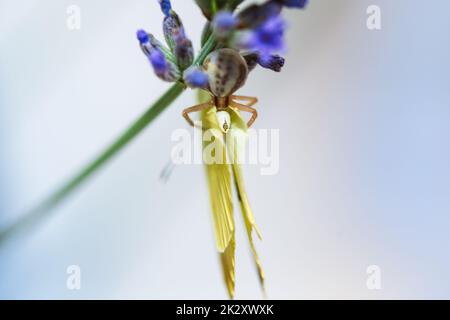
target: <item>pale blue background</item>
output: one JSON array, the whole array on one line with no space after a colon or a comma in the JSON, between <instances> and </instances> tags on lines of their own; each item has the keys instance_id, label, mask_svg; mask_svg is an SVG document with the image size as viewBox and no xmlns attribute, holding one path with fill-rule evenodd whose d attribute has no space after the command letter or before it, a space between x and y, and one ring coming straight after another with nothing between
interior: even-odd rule
<instances>
[{"instance_id":1,"label":"pale blue background","mask_svg":"<svg viewBox=\"0 0 450 320\"><path fill-rule=\"evenodd\" d=\"M241 94L259 96L257 128L279 128L281 137L280 172L274 176L260 176L258 167L246 167L248 191L264 239L258 246L267 274L268 298L306 299L311 298L450 298L450 90L449 2L444 0L312 0L307 11L286 13L289 22L287 64L281 74L255 70ZM156 79L138 47L133 33L142 26L161 37L161 15L154 0L0 1L0 226L5 226L38 201L109 142L168 87ZM226 298L215 250L204 174L202 166L178 166L167 185L157 179L170 155L170 134L175 128L187 127L179 112L195 102L193 93L186 93L166 112L92 180L52 214L48 222L28 236L14 238L0 248L0 298L180 298L207 299ZM237 298L261 298L242 223L238 218ZM199 11L187 0L172 0L191 37L197 41L203 24ZM382 9L382 31L369 31L366 27L366 7L377 3ZM82 269L82 290L66 290L66 267L75 263ZM371 291L366 288L366 266L377 264L382 270L382 290ZM80 32L66 29L66 8L71 4L79 5L82 11Z\"/></svg>"}]
</instances>

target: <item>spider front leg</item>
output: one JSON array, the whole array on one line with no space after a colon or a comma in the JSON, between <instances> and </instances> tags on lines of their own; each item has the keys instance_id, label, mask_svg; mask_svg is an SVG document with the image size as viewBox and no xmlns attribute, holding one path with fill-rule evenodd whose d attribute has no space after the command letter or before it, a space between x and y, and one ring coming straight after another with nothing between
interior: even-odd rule
<instances>
[{"instance_id":1,"label":"spider front leg","mask_svg":"<svg viewBox=\"0 0 450 320\"><path fill-rule=\"evenodd\" d=\"M257 98L250 97L236 96L232 96L232 99L230 99L230 105L242 111L251 113L252 115L248 122L247 123L247 127L250 128L252 124L253 124L257 117L257 110L251 107L253 105L257 102ZM238 98L237 99L250 101L246 106L235 101L234 102L234 98Z\"/></svg>"},{"instance_id":2,"label":"spider front leg","mask_svg":"<svg viewBox=\"0 0 450 320\"><path fill-rule=\"evenodd\" d=\"M182 113L183 116L192 127L199 127L195 125L193 120L189 117L189 113L201 111L209 108L213 106L215 106L214 105L213 101L209 101L209 102L197 105L184 109ZM202 129L201 126L200 129Z\"/></svg>"}]
</instances>

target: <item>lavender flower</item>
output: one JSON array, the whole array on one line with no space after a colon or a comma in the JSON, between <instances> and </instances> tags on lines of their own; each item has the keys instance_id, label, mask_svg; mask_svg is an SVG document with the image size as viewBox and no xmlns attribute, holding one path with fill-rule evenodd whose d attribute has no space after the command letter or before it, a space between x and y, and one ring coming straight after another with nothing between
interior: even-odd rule
<instances>
[{"instance_id":1,"label":"lavender flower","mask_svg":"<svg viewBox=\"0 0 450 320\"><path fill-rule=\"evenodd\" d=\"M148 57L153 49L153 47L149 40L150 39L149 35L145 30L141 29L137 31L136 35L138 40L140 44L140 46L143 52Z\"/></svg>"},{"instance_id":2,"label":"lavender flower","mask_svg":"<svg viewBox=\"0 0 450 320\"><path fill-rule=\"evenodd\" d=\"M284 66L285 60L284 58L276 54L272 55L268 55L258 56L257 62L261 67L272 70L276 72L280 72L283 66Z\"/></svg>"},{"instance_id":3,"label":"lavender flower","mask_svg":"<svg viewBox=\"0 0 450 320\"><path fill-rule=\"evenodd\" d=\"M172 9L170 0L158 0L160 4L162 12L166 15L164 16L169 16L171 9Z\"/></svg>"},{"instance_id":4,"label":"lavender flower","mask_svg":"<svg viewBox=\"0 0 450 320\"><path fill-rule=\"evenodd\" d=\"M137 30L137 37L140 43L141 48L144 53L147 57L151 63L156 75L161 79L168 82L174 82L178 80L180 76L180 72L177 66L171 61L170 56L166 56L160 46L162 46L153 36L149 34L144 30Z\"/></svg>"},{"instance_id":5,"label":"lavender flower","mask_svg":"<svg viewBox=\"0 0 450 320\"><path fill-rule=\"evenodd\" d=\"M280 15L283 8L304 8L309 0L267 0L263 3L249 6L236 15L233 14L234 9L244 1L242 0L196 0L197 4L209 20L206 25L202 37L202 45L213 35L218 43L216 48L227 47L245 51L244 57L250 70L259 65L264 68L279 72L286 61L276 53L285 51L284 34L286 24ZM181 80L180 75L192 65L194 58L194 52L192 42L186 35L185 29L180 18L173 9L170 0L158 0L161 10L164 14L163 31L168 48L160 42L152 35L147 33L143 30L138 31L137 37L144 53L150 60L158 76L166 81L185 81L189 87L203 87L205 79L197 72L192 71L185 73L185 77ZM158 52L154 53L157 48Z\"/></svg>"},{"instance_id":6,"label":"lavender flower","mask_svg":"<svg viewBox=\"0 0 450 320\"><path fill-rule=\"evenodd\" d=\"M235 41L237 46L244 49L256 52L261 56L268 56L276 52L282 51L285 47L283 36L284 36L285 24L284 20L279 16L273 16L254 30L243 32L239 35Z\"/></svg>"},{"instance_id":7,"label":"lavender flower","mask_svg":"<svg viewBox=\"0 0 450 320\"><path fill-rule=\"evenodd\" d=\"M228 36L232 30L236 27L237 23L237 19L233 16L232 12L226 11L219 11L215 16L212 23L212 27L215 35L220 38L224 38Z\"/></svg>"},{"instance_id":8,"label":"lavender flower","mask_svg":"<svg viewBox=\"0 0 450 320\"><path fill-rule=\"evenodd\" d=\"M165 16L164 20L163 21L163 32L166 42L171 50L173 51L175 48L176 43L175 42L175 38L180 32L184 32L183 30L184 28L181 21L176 13L172 11L169 15Z\"/></svg>"},{"instance_id":9,"label":"lavender flower","mask_svg":"<svg viewBox=\"0 0 450 320\"><path fill-rule=\"evenodd\" d=\"M161 74L166 72L168 68L168 65L166 60L163 54L160 50L156 49L154 50L153 50L149 57L149 59L154 69L157 74Z\"/></svg>"},{"instance_id":10,"label":"lavender flower","mask_svg":"<svg viewBox=\"0 0 450 320\"><path fill-rule=\"evenodd\" d=\"M253 52L254 53L248 53L243 56L247 64L249 71L253 70L257 65L259 65L264 68L269 69L276 72L280 72L285 62L284 58L276 54L272 55L268 55L262 56L257 53Z\"/></svg>"},{"instance_id":11,"label":"lavender flower","mask_svg":"<svg viewBox=\"0 0 450 320\"><path fill-rule=\"evenodd\" d=\"M178 65L181 70L184 70L190 66L193 62L194 56L194 52L192 42L186 36L183 28L179 29L179 33L174 36L175 42L174 54L176 58Z\"/></svg>"},{"instance_id":12,"label":"lavender flower","mask_svg":"<svg viewBox=\"0 0 450 320\"><path fill-rule=\"evenodd\" d=\"M192 64L194 55L192 42L188 39L185 33L184 27L180 19L176 13L172 9L164 19L163 24L163 30L166 41L170 49L174 55L176 59L178 65L181 70L184 70Z\"/></svg>"},{"instance_id":13,"label":"lavender flower","mask_svg":"<svg viewBox=\"0 0 450 320\"><path fill-rule=\"evenodd\" d=\"M149 54L149 59L152 65L157 76L161 79L168 82L174 82L178 80L180 76L179 69L172 63L167 60L161 50L156 48Z\"/></svg>"},{"instance_id":14,"label":"lavender flower","mask_svg":"<svg viewBox=\"0 0 450 320\"><path fill-rule=\"evenodd\" d=\"M139 40L140 44L143 44L149 42L149 38L148 34L145 30L141 29L137 31L137 39Z\"/></svg>"}]
</instances>

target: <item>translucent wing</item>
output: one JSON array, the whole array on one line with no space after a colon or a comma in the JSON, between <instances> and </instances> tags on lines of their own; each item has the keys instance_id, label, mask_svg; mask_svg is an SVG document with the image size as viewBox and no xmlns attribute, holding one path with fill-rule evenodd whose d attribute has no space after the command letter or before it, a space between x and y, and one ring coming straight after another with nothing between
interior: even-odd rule
<instances>
[{"instance_id":1,"label":"translucent wing","mask_svg":"<svg viewBox=\"0 0 450 320\"><path fill-rule=\"evenodd\" d=\"M240 158L245 153L245 149L247 134L247 125L237 109L231 108L231 128L228 132L227 143L229 154L232 158L231 158L234 180L237 191L241 209L245 223L248 237L261 284L264 290L264 279L265 277L263 269L253 241L252 233L253 229L261 240L261 234L256 224L253 213L251 209L245 189L243 176L240 165Z\"/></svg>"},{"instance_id":2,"label":"translucent wing","mask_svg":"<svg viewBox=\"0 0 450 320\"><path fill-rule=\"evenodd\" d=\"M202 121L204 129L209 129L207 133L212 141L204 141L203 151L209 188L216 242L217 247L220 253L220 259L222 266L224 279L226 284L229 295L233 299L235 284L235 229L233 213L231 183L231 173L230 166L226 160L226 149L222 132L216 118L216 108L211 108L203 113ZM217 162L212 162L204 157L212 156L216 158Z\"/></svg>"}]
</instances>

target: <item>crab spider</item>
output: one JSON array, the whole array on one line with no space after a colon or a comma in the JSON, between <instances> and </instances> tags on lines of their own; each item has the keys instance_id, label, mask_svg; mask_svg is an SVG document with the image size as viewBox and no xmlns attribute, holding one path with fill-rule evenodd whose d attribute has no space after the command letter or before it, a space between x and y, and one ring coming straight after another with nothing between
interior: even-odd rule
<instances>
[{"instance_id":1,"label":"crab spider","mask_svg":"<svg viewBox=\"0 0 450 320\"><path fill-rule=\"evenodd\" d=\"M248 72L247 64L243 57L236 51L232 49L224 48L212 52L205 60L203 66L204 71L207 73L209 82L208 91L211 96L210 101L184 109L182 113L184 117L191 126L195 126L194 122L189 115L190 113L197 112L211 108L216 107L218 120L224 133L228 131L230 127L230 117L229 113L231 107L244 112L248 112L252 114L247 123L247 127L251 127L257 117L257 110L251 107L257 103L257 98L245 96L233 95L238 89L244 85L247 78Z\"/></svg>"}]
</instances>

